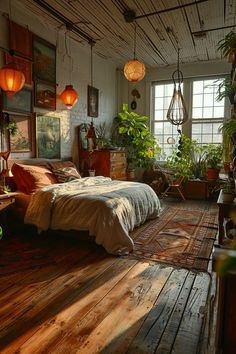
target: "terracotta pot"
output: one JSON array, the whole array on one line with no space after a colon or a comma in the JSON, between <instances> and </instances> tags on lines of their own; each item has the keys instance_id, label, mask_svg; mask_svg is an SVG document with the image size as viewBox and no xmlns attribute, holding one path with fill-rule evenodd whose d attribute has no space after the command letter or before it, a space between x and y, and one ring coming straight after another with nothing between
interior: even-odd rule
<instances>
[{"instance_id":1,"label":"terracotta pot","mask_svg":"<svg viewBox=\"0 0 236 354\"><path fill-rule=\"evenodd\" d=\"M127 170L126 175L127 180L130 181L134 181L135 177L135 170Z\"/></svg>"},{"instance_id":2,"label":"terracotta pot","mask_svg":"<svg viewBox=\"0 0 236 354\"><path fill-rule=\"evenodd\" d=\"M230 163L229 162L225 162L224 165L224 171L225 173L229 173L230 171Z\"/></svg>"},{"instance_id":3,"label":"terracotta pot","mask_svg":"<svg viewBox=\"0 0 236 354\"><path fill-rule=\"evenodd\" d=\"M220 169L212 168L208 168L207 171L207 179L214 180L218 179L219 177L219 175Z\"/></svg>"},{"instance_id":4,"label":"terracotta pot","mask_svg":"<svg viewBox=\"0 0 236 354\"><path fill-rule=\"evenodd\" d=\"M223 192L223 202L228 203L234 202L233 201L235 196L234 193L231 193Z\"/></svg>"}]
</instances>

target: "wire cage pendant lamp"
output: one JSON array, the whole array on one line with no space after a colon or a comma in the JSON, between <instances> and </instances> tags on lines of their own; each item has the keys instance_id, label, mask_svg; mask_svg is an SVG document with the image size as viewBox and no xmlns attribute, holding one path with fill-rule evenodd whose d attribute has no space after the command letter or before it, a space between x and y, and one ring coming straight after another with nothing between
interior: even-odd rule
<instances>
[{"instance_id":1,"label":"wire cage pendant lamp","mask_svg":"<svg viewBox=\"0 0 236 354\"><path fill-rule=\"evenodd\" d=\"M79 97L79 96L76 90L74 89L72 84L71 83L71 73L72 69L71 60L72 62L71 52L68 52L68 50L66 34L65 35L65 43L66 53L69 59L70 63L70 69L69 67L70 73L69 71L70 79L70 84L65 86L65 88L61 94L60 97L68 109L71 109L72 107L77 101ZM69 38L70 40L70 37Z\"/></svg>"},{"instance_id":2,"label":"wire cage pendant lamp","mask_svg":"<svg viewBox=\"0 0 236 354\"><path fill-rule=\"evenodd\" d=\"M178 47L178 57L177 68L178 69L173 72L172 77L174 85L174 89L171 101L167 113L167 120L171 122L172 124L177 126L177 131L179 126L185 123L188 119L188 114L184 100L181 89L181 85L183 82L183 74L181 70L180 72L179 66L179 62L180 50Z\"/></svg>"},{"instance_id":3,"label":"wire cage pendant lamp","mask_svg":"<svg viewBox=\"0 0 236 354\"><path fill-rule=\"evenodd\" d=\"M127 62L124 67L124 75L128 81L134 82L138 82L142 80L144 78L146 71L144 63L141 61L137 60L136 55L136 24L134 24L134 59Z\"/></svg>"}]
</instances>

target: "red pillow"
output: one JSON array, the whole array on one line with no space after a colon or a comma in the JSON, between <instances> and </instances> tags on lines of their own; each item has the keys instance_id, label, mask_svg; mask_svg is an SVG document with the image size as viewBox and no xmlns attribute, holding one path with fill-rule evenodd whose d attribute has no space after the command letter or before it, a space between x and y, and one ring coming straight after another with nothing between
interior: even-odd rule
<instances>
[{"instance_id":1,"label":"red pillow","mask_svg":"<svg viewBox=\"0 0 236 354\"><path fill-rule=\"evenodd\" d=\"M52 172L48 169L44 167L38 166L26 165L14 163L12 167L12 172L16 183L19 190L25 193L30 194L45 186L56 183L58 182Z\"/></svg>"}]
</instances>

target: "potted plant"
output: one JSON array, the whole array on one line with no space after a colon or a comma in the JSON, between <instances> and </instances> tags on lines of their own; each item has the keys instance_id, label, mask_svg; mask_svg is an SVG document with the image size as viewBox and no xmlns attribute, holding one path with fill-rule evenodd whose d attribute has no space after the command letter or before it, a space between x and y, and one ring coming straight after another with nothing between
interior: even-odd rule
<instances>
[{"instance_id":1,"label":"potted plant","mask_svg":"<svg viewBox=\"0 0 236 354\"><path fill-rule=\"evenodd\" d=\"M235 187L236 186L232 185L231 181L228 180L228 181L221 185L220 190L221 188L223 195L222 193L223 201L223 202L227 203L231 203L233 200L235 196Z\"/></svg>"},{"instance_id":2,"label":"potted plant","mask_svg":"<svg viewBox=\"0 0 236 354\"><path fill-rule=\"evenodd\" d=\"M218 46L217 50L222 52L223 56L227 57L227 58L229 62L233 62L235 61L236 45L236 34L234 31L230 31L223 39L218 42Z\"/></svg>"},{"instance_id":3,"label":"potted plant","mask_svg":"<svg viewBox=\"0 0 236 354\"><path fill-rule=\"evenodd\" d=\"M220 101L224 98L228 97L230 101L231 104L235 104L236 87L236 83L232 82L232 80L230 76L228 75L220 82L217 89L217 93L216 100L219 101Z\"/></svg>"},{"instance_id":4,"label":"potted plant","mask_svg":"<svg viewBox=\"0 0 236 354\"><path fill-rule=\"evenodd\" d=\"M123 104L122 110L114 120L113 141L118 146L125 147L127 155L127 171L134 171L136 167L143 167L145 168L154 161L155 154L159 152L160 148L157 143L154 137L151 133L147 125L148 117L143 115L140 115L134 112L128 112L128 104Z\"/></svg>"},{"instance_id":5,"label":"potted plant","mask_svg":"<svg viewBox=\"0 0 236 354\"><path fill-rule=\"evenodd\" d=\"M107 142L106 135L106 123L104 122L102 123L101 123L95 128L96 132L96 136L97 144L98 149L100 150L104 148L104 144Z\"/></svg>"},{"instance_id":6,"label":"potted plant","mask_svg":"<svg viewBox=\"0 0 236 354\"><path fill-rule=\"evenodd\" d=\"M214 143L205 145L206 151L206 159L207 169L206 171L207 175L207 179L209 179L213 180L218 179L221 165L222 161L222 158L223 148L222 144L212 144Z\"/></svg>"}]
</instances>

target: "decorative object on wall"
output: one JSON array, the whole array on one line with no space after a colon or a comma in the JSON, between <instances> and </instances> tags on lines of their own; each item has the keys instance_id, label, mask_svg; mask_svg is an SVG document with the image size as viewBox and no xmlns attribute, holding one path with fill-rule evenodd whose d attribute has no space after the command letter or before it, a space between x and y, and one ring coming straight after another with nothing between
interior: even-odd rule
<instances>
[{"instance_id":1,"label":"decorative object on wall","mask_svg":"<svg viewBox=\"0 0 236 354\"><path fill-rule=\"evenodd\" d=\"M27 59L32 60L33 56L32 41L32 32L26 27L24 27L10 20L9 21L10 42L10 48L13 49L17 56L23 57L23 58Z\"/></svg>"},{"instance_id":2,"label":"decorative object on wall","mask_svg":"<svg viewBox=\"0 0 236 354\"><path fill-rule=\"evenodd\" d=\"M99 91L97 88L93 87L93 47L95 44L95 42L91 40L90 43L91 52L90 61L90 67L91 79L91 83L90 87L88 84L88 91L87 95L88 99L87 100L88 116L91 117L98 117Z\"/></svg>"},{"instance_id":3,"label":"decorative object on wall","mask_svg":"<svg viewBox=\"0 0 236 354\"><path fill-rule=\"evenodd\" d=\"M181 85L183 82L183 73L180 71L179 66L179 56L180 50L178 47L178 57L177 68L178 69L173 72L172 77L174 85L174 89L172 97L169 108L167 112L167 118L172 124L177 126L177 130L178 130L178 126L184 124L188 119L188 113L186 107L181 90Z\"/></svg>"},{"instance_id":4,"label":"decorative object on wall","mask_svg":"<svg viewBox=\"0 0 236 354\"><path fill-rule=\"evenodd\" d=\"M37 157L42 158L46 158L51 159L56 158L60 158L60 143L61 145L60 136L61 136L60 131L60 118L56 117L38 115L36 118L36 135L37 153Z\"/></svg>"},{"instance_id":5,"label":"decorative object on wall","mask_svg":"<svg viewBox=\"0 0 236 354\"><path fill-rule=\"evenodd\" d=\"M134 110L138 107L137 106L136 97L138 100L141 96L138 90L136 88L132 90L131 93L133 97L133 99L131 103L131 109Z\"/></svg>"},{"instance_id":6,"label":"decorative object on wall","mask_svg":"<svg viewBox=\"0 0 236 354\"><path fill-rule=\"evenodd\" d=\"M98 117L98 113L99 95L99 90L96 88L88 85L88 103L87 101L88 109L88 116L91 117Z\"/></svg>"},{"instance_id":7,"label":"decorative object on wall","mask_svg":"<svg viewBox=\"0 0 236 354\"><path fill-rule=\"evenodd\" d=\"M33 47L34 69L34 76L35 80L40 80L48 82L54 85L56 84L56 47L52 44L41 38L34 35L33 40Z\"/></svg>"},{"instance_id":8,"label":"decorative object on wall","mask_svg":"<svg viewBox=\"0 0 236 354\"><path fill-rule=\"evenodd\" d=\"M47 82L40 81L36 81L35 84L35 101L34 103L36 107L39 107L51 110L55 110L56 108L56 86Z\"/></svg>"},{"instance_id":9,"label":"decorative object on wall","mask_svg":"<svg viewBox=\"0 0 236 354\"><path fill-rule=\"evenodd\" d=\"M2 107L3 111L15 112L30 113L32 112L32 91L28 88L24 87L21 91L15 93L14 96L9 97L4 91L2 94Z\"/></svg>"},{"instance_id":10,"label":"decorative object on wall","mask_svg":"<svg viewBox=\"0 0 236 354\"><path fill-rule=\"evenodd\" d=\"M71 50L68 50L67 37L67 32L69 32L69 36L70 35L69 27L67 30L65 34L65 42L66 54L69 59L70 65L68 66L70 66L69 70L70 84L65 86L65 88L61 94L60 97L68 109L71 109L72 107L77 101L79 97L79 96L76 90L74 89L72 83L71 85L71 81L72 63ZM70 44L70 36L69 37L69 46Z\"/></svg>"},{"instance_id":11,"label":"decorative object on wall","mask_svg":"<svg viewBox=\"0 0 236 354\"><path fill-rule=\"evenodd\" d=\"M137 60L136 55L136 24L134 24L134 59L127 62L124 67L124 75L128 81L135 82L141 81L144 78L146 70L145 67L144 63L141 61Z\"/></svg>"},{"instance_id":12,"label":"decorative object on wall","mask_svg":"<svg viewBox=\"0 0 236 354\"><path fill-rule=\"evenodd\" d=\"M5 91L8 96L12 96L17 92L21 90L24 85L25 81L25 77L23 73L15 62L11 58L11 61L0 69L0 86L3 91ZM12 58L14 54L15 53L11 50L9 53L11 57Z\"/></svg>"},{"instance_id":13,"label":"decorative object on wall","mask_svg":"<svg viewBox=\"0 0 236 354\"><path fill-rule=\"evenodd\" d=\"M14 120L16 122L17 130L17 134L14 136L10 136L10 148L11 152L15 153L28 152L33 152L34 148L32 138L34 136L33 132L32 115L24 115L10 114L10 120Z\"/></svg>"},{"instance_id":14,"label":"decorative object on wall","mask_svg":"<svg viewBox=\"0 0 236 354\"><path fill-rule=\"evenodd\" d=\"M33 38L33 45L34 67L34 79L35 83L34 88L34 94L35 98L34 103L36 107L40 107L45 109L54 110L56 109L56 47L52 44L39 37L35 36Z\"/></svg>"}]
</instances>

